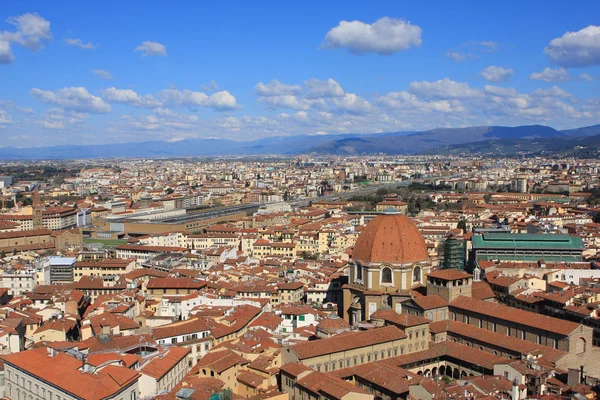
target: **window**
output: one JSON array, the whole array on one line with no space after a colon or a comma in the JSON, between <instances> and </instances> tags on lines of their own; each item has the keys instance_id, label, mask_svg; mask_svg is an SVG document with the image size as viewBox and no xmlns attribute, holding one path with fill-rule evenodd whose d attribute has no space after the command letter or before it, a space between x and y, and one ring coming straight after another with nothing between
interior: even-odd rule
<instances>
[{"instance_id":1,"label":"window","mask_svg":"<svg viewBox=\"0 0 600 400\"><path fill-rule=\"evenodd\" d=\"M355 267L354 265L355 280L362 281L362 265L359 264L361 263L356 263Z\"/></svg>"},{"instance_id":2,"label":"window","mask_svg":"<svg viewBox=\"0 0 600 400\"><path fill-rule=\"evenodd\" d=\"M421 268L420 266L416 266L413 271L413 283L417 282L421 282Z\"/></svg>"},{"instance_id":3,"label":"window","mask_svg":"<svg viewBox=\"0 0 600 400\"><path fill-rule=\"evenodd\" d=\"M391 284L392 282L392 269L388 267L386 267L382 269L382 275L381 279L382 283Z\"/></svg>"}]
</instances>

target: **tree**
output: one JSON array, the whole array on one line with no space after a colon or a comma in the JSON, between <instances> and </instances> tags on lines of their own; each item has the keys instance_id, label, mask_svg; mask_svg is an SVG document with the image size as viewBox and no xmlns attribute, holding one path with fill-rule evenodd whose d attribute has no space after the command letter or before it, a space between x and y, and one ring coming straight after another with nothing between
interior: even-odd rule
<instances>
[{"instance_id":1,"label":"tree","mask_svg":"<svg viewBox=\"0 0 600 400\"><path fill-rule=\"evenodd\" d=\"M4 250L3 249L0 253L0 259L4 259L6 256L6 254Z\"/></svg>"},{"instance_id":2,"label":"tree","mask_svg":"<svg viewBox=\"0 0 600 400\"><path fill-rule=\"evenodd\" d=\"M466 233L467 229L466 220L464 219L460 219L457 225L457 228L462 230L463 234Z\"/></svg>"},{"instance_id":3,"label":"tree","mask_svg":"<svg viewBox=\"0 0 600 400\"><path fill-rule=\"evenodd\" d=\"M490 201L492 197L492 195L488 193L486 193L483 197L486 203L490 203Z\"/></svg>"},{"instance_id":4,"label":"tree","mask_svg":"<svg viewBox=\"0 0 600 400\"><path fill-rule=\"evenodd\" d=\"M170 195L174 193L174 190L171 188L169 188L165 190L165 193L168 195Z\"/></svg>"}]
</instances>

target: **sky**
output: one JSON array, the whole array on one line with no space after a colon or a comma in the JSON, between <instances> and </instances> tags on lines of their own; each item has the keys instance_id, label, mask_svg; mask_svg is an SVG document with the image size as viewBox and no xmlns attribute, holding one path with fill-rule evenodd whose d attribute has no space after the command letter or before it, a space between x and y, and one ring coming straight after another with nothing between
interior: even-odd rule
<instances>
[{"instance_id":1,"label":"sky","mask_svg":"<svg viewBox=\"0 0 600 400\"><path fill-rule=\"evenodd\" d=\"M600 124L600 1L573 2L544 0L488 2L476 1L272 1L100 1L0 1L0 146L30 147L75 144L94 144L209 137L246 140L285 135L322 135L426 130L441 127L541 124L563 129Z\"/></svg>"}]
</instances>

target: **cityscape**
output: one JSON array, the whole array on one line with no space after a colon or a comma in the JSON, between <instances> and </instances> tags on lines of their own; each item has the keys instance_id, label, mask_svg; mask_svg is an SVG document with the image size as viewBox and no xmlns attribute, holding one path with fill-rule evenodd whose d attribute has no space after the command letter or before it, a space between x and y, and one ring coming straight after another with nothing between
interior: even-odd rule
<instances>
[{"instance_id":1,"label":"cityscape","mask_svg":"<svg viewBox=\"0 0 600 400\"><path fill-rule=\"evenodd\" d=\"M0 398L11 400L436 400L599 399L600 390L600 44L600 5L588 0L576 4L510 1L503 4L450 3L279 3L105 2L95 4L6 1L0 9L0 374Z\"/></svg>"}]
</instances>

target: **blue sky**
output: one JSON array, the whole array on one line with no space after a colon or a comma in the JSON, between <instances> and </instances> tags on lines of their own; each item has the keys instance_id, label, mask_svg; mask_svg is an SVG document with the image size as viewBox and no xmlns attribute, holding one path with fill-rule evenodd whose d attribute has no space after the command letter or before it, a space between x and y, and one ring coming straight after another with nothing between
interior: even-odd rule
<instances>
[{"instance_id":1,"label":"blue sky","mask_svg":"<svg viewBox=\"0 0 600 400\"><path fill-rule=\"evenodd\" d=\"M406 2L327 2L158 2L137 1L69 2L3 1L0 11L0 145L25 147L45 145L106 143L154 140L176 140L188 137L220 137L243 140L279 135L354 133L428 129L443 126L546 124L560 129L600 124L600 3L596 1L565 2L531 1L475 2Z\"/></svg>"}]
</instances>

